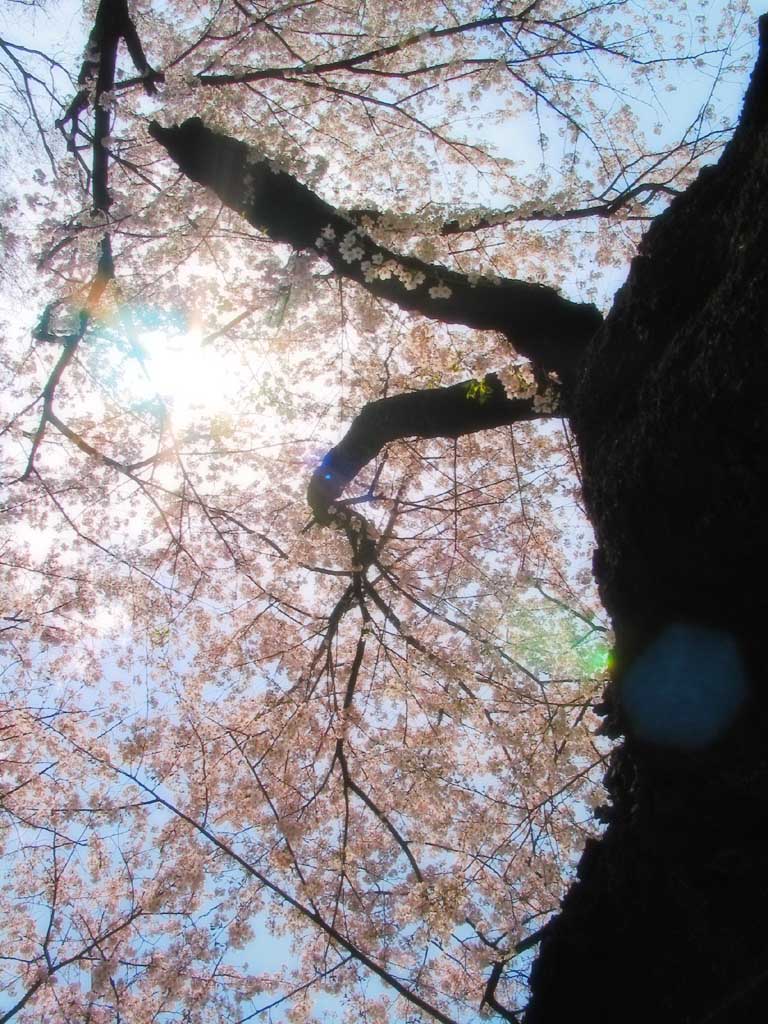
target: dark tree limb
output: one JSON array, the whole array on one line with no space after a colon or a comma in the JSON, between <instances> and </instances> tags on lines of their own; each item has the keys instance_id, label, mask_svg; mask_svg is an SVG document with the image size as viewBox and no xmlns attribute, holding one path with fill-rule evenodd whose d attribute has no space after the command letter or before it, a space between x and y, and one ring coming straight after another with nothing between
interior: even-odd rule
<instances>
[{"instance_id":1,"label":"dark tree limb","mask_svg":"<svg viewBox=\"0 0 768 1024\"><path fill-rule=\"evenodd\" d=\"M101 0L95 17L78 79L79 91L72 100L63 117L56 121L57 127L62 128L70 121L72 125L72 141L77 130L79 115L90 105L90 88L95 87L95 103L97 115L101 109L99 101L102 94L114 89L117 51L121 38L125 43L129 54L147 93L156 93L155 83L164 79L162 72L155 71L148 63L137 31L129 13L127 0ZM96 145L100 146L100 139L96 138Z\"/></svg>"},{"instance_id":2,"label":"dark tree limb","mask_svg":"<svg viewBox=\"0 0 768 1024\"><path fill-rule=\"evenodd\" d=\"M92 173L90 186L94 210L107 214L111 201L108 184L109 153L106 145L110 131L111 112L105 98L114 90L118 48L121 38L125 41L131 57L149 92L155 91L154 83L157 75L148 64L135 27L130 17L126 0L100 0L78 78L79 89L62 117L54 123L66 134L66 125L70 125L68 143L71 150L75 151L80 116L92 102L94 111L94 125L92 141Z\"/></svg>"},{"instance_id":3,"label":"dark tree limb","mask_svg":"<svg viewBox=\"0 0 768 1024\"><path fill-rule=\"evenodd\" d=\"M505 961L498 961L494 963L486 985L480 1006L481 1010L486 1005L503 1019L515 1024L519 1024L519 1018L515 1013L501 1004L496 997L496 991L498 984L502 977L505 964Z\"/></svg>"},{"instance_id":4,"label":"dark tree limb","mask_svg":"<svg viewBox=\"0 0 768 1024\"><path fill-rule=\"evenodd\" d=\"M539 206L524 205L520 207L491 211L481 216L470 215L447 220L435 228L437 234L445 237L503 226L536 222L554 223L595 218L608 219L635 202L648 202L660 194L675 196L680 194L681 190L673 187L667 182L643 182L627 188L610 197L602 195L586 205L560 209L543 203ZM372 208L354 208L347 211L349 215L357 224L374 226L398 223L403 216ZM416 220L416 216L410 215L409 220Z\"/></svg>"},{"instance_id":5,"label":"dark tree limb","mask_svg":"<svg viewBox=\"0 0 768 1024\"><path fill-rule=\"evenodd\" d=\"M152 121L150 135L163 146L185 175L212 190L228 206L274 240L324 255L336 272L355 281L370 292L407 310L443 322L504 332L519 353L532 360L542 372L557 372L563 380L570 379L588 342L604 322L595 305L570 302L551 287L510 279L491 280L482 276L466 275L412 257L398 254L378 244L349 219L292 176L278 169L266 157L239 140L211 131L199 118L193 118L167 129Z\"/></svg>"},{"instance_id":6,"label":"dark tree limb","mask_svg":"<svg viewBox=\"0 0 768 1024\"><path fill-rule=\"evenodd\" d=\"M80 114L90 103L90 89L95 83L91 171L89 185L94 211L107 219L111 200L109 188L109 153L107 144L110 128L110 111L103 99L114 87L118 45L121 38L125 40L132 58L141 74L150 72L137 33L128 13L127 0L101 0L96 15L78 82L82 87L71 103L63 118L55 123L61 128L71 120L73 149ZM63 303L55 301L47 306L33 335L39 342L61 342L62 352L39 398L43 403L42 415L35 433L26 468L19 480L26 482L32 475L37 454L48 423L62 424L55 415L53 405L57 388L80 343L86 335L96 310L109 284L116 276L110 233L106 230L99 243L99 257L96 272L91 282L83 304L77 313L74 329L60 334L50 329L54 312Z\"/></svg>"},{"instance_id":7,"label":"dark tree limb","mask_svg":"<svg viewBox=\"0 0 768 1024\"><path fill-rule=\"evenodd\" d=\"M540 397L510 399L496 374L488 374L483 381L469 380L444 388L425 389L397 395L367 403L352 423L343 439L330 450L312 476L308 490L308 501L318 523L327 525L337 513L331 507L342 492L366 464L373 460L387 443L400 439L416 436L422 438L446 437L455 438L495 427L556 414L542 410Z\"/></svg>"},{"instance_id":8,"label":"dark tree limb","mask_svg":"<svg viewBox=\"0 0 768 1024\"><path fill-rule=\"evenodd\" d=\"M612 803L600 813L608 828L598 841L588 841L560 914L553 918L534 967L525 1024L550 1024L574 1017L573 993L587 976L594 978L581 1014L593 1024L695 1024L747 1024L764 1019L768 998L764 928L768 910L766 878L768 819L768 683L765 653L765 581L768 574L768 545L761 485L768 468L768 419L764 383L768 369L768 248L768 15L759 20L760 50L739 126L716 166L710 167L651 226L602 331L585 360L571 419L581 458L585 499L596 536L595 575L617 636L605 703L607 734L627 737L614 751L605 781ZM641 667L661 638L682 635L703 666L708 638L739 653L732 679L743 673L745 691L731 717L721 717L711 735L691 738L690 727L707 701L708 668L690 669L684 657L663 679L664 701L650 701L659 670ZM679 732L642 731L627 696L627 680L644 671L649 703L660 726L678 714ZM684 714L672 705L682 681L696 688Z\"/></svg>"}]
</instances>

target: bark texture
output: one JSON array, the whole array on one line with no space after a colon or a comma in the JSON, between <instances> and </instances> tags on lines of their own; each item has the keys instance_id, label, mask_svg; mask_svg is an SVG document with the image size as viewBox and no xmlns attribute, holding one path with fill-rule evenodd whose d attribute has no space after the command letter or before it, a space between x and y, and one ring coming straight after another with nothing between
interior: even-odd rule
<instances>
[{"instance_id":1,"label":"bark texture","mask_svg":"<svg viewBox=\"0 0 768 1024\"><path fill-rule=\"evenodd\" d=\"M627 734L607 776L612 798L606 835L585 850L578 877L541 947L525 1024L555 1024L572 1019L579 992L587 992L577 1017L599 1022L674 1024L750 1024L765 1019L768 996L768 753L764 642L768 556L762 486L768 478L768 201L768 16L760 19L761 49L738 131L717 166L707 170L651 227L603 329L589 348L574 404L573 424L583 460L585 495L598 540L595 568L604 603L614 619L617 641L614 678L607 695L607 731ZM706 715L719 686L729 708L709 731L697 731L697 715Z\"/></svg>"}]
</instances>

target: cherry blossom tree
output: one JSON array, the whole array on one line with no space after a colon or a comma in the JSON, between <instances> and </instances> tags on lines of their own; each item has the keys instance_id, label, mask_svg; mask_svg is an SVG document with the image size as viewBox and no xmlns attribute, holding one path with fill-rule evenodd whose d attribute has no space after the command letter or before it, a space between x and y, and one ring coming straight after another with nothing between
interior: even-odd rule
<instances>
[{"instance_id":1,"label":"cherry blossom tree","mask_svg":"<svg viewBox=\"0 0 768 1024\"><path fill-rule=\"evenodd\" d=\"M762 580L756 483L764 451L759 332L764 321L764 49L737 131L717 92L753 58L754 19L743 4L506 2L136 2L101 0L90 17L81 65L8 29L0 37L4 83L4 420L0 842L3 857L0 1021L388 1021L559 1020L577 1003L595 1020L757 1020L765 975L745 919L761 870L745 808L763 801L755 596ZM653 225L609 316L608 282ZM650 975L652 1007L621 1005L623 991ZM668 124L662 95L684 82L680 124ZM736 882L713 897L731 865ZM604 972L597 995L586 979Z\"/></svg>"}]
</instances>

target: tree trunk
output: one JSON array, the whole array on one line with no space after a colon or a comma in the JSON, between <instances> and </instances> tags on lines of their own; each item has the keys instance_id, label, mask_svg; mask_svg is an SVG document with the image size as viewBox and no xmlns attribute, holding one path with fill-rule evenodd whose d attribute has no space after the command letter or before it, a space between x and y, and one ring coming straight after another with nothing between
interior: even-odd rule
<instances>
[{"instance_id":1,"label":"tree trunk","mask_svg":"<svg viewBox=\"0 0 768 1024\"><path fill-rule=\"evenodd\" d=\"M716 168L709 168L652 226L603 327L589 348L574 404L573 424L583 459L585 494L597 538L595 569L604 602L614 621L617 643L613 676L606 699L606 731L628 737L614 755L607 780L612 797L605 836L589 844L560 914L543 942L534 969L526 1024L560 1024L575 1017L591 1022L713 1023L762 1021L768 997L768 762L764 653L768 545L761 481L768 481L768 131L768 15L760 19L761 49L739 128Z\"/></svg>"}]
</instances>

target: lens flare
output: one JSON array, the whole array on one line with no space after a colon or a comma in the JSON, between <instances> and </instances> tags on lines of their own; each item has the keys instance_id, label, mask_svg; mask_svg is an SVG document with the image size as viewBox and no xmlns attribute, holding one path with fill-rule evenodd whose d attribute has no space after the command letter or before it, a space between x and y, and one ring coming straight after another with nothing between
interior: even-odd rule
<instances>
[{"instance_id":1,"label":"lens flare","mask_svg":"<svg viewBox=\"0 0 768 1024\"><path fill-rule=\"evenodd\" d=\"M739 648L733 637L725 632L700 626L677 624L667 628L633 664L621 684L620 699L633 731L639 738L662 745L688 749L700 748L717 740L734 720L747 695L747 678Z\"/></svg>"}]
</instances>

